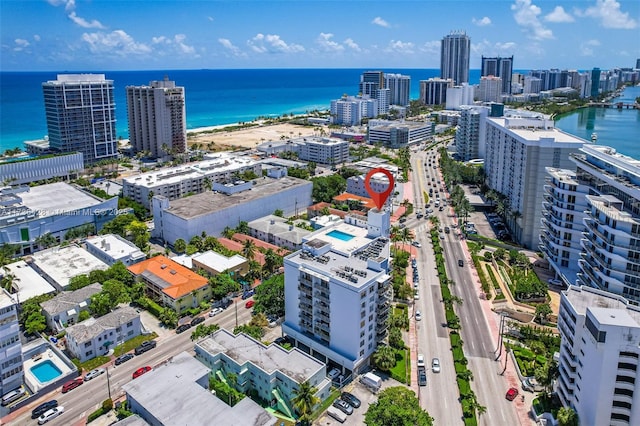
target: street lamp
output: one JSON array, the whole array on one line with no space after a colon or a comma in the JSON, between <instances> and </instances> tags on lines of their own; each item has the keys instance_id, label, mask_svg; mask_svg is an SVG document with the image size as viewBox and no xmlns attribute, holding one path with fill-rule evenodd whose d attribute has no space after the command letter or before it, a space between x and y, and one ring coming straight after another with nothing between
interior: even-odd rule
<instances>
[{"instance_id":1,"label":"street lamp","mask_svg":"<svg viewBox=\"0 0 640 426\"><path fill-rule=\"evenodd\" d=\"M234 300L235 314L235 326L238 327L238 317L237 304L237 300Z\"/></svg>"},{"instance_id":2,"label":"street lamp","mask_svg":"<svg viewBox=\"0 0 640 426\"><path fill-rule=\"evenodd\" d=\"M105 369L106 371L107 380L108 396L110 400L111 398L110 379L109 371L108 368L108 364Z\"/></svg>"},{"instance_id":3,"label":"street lamp","mask_svg":"<svg viewBox=\"0 0 640 426\"><path fill-rule=\"evenodd\" d=\"M496 361L500 359L503 343L503 338L504 330L505 318L509 315L505 312L501 312L500 315L499 335L498 338L499 342L498 343L498 348L493 352L498 352L497 358L495 359Z\"/></svg>"}]
</instances>

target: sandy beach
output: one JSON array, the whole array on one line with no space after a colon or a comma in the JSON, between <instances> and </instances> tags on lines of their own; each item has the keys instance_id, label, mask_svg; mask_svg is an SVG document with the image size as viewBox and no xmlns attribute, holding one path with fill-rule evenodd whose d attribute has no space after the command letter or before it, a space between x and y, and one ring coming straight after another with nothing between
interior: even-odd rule
<instances>
[{"instance_id":1,"label":"sandy beach","mask_svg":"<svg viewBox=\"0 0 640 426\"><path fill-rule=\"evenodd\" d=\"M294 138L314 135L314 127L291 124L292 123L283 123L281 124L266 125L258 124L257 126L241 130L217 132L213 133L213 130L220 129L235 125L231 124L206 127L188 130L188 145L200 144L203 149L214 151L228 149L235 147L250 148L254 148L262 142L273 141L278 141L283 138Z\"/></svg>"}]
</instances>

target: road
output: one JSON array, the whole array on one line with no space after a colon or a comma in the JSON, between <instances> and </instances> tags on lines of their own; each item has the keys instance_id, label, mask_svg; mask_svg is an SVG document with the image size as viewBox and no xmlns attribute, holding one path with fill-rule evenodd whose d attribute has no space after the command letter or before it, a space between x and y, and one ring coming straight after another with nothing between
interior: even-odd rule
<instances>
[{"instance_id":1,"label":"road","mask_svg":"<svg viewBox=\"0 0 640 426\"><path fill-rule=\"evenodd\" d=\"M61 425L83 424L84 419L99 407L103 401L109 397L109 393L107 385L107 373L96 378L63 395L60 390L44 396L27 407L20 409L25 412L18 416L11 424L20 425L37 425L37 421L30 418L31 410L41 403L51 399L56 399L60 405L65 406L65 412L59 417L46 424L54 426ZM115 400L123 395L122 385L132 380L132 373L140 367L149 365L153 367L184 351L194 354L194 345L190 338L193 328L183 333L179 334L172 333L157 339L158 343L157 347L118 366L112 363L107 366L111 391L111 397ZM217 324L222 328L232 330L236 324L235 307L232 305L223 312L212 318L206 317L205 324ZM238 324L243 324L249 322L251 317L251 310L244 308L244 301L238 300L237 305Z\"/></svg>"},{"instance_id":2,"label":"road","mask_svg":"<svg viewBox=\"0 0 640 426\"><path fill-rule=\"evenodd\" d=\"M468 367L473 372L474 380L470 383L480 403L488 410L478 418L480 425L518 425L520 421L514 408L504 397L508 384L501 374L503 366L496 360L496 344L480 303L475 279L472 273L472 263L463 241L459 239L453 231L440 240L443 250L447 275L455 284L451 286L452 294L461 298L463 302L454 308L460 318L461 336L464 343L463 350L469 362ZM420 273L420 300L416 301L423 314L422 324L418 328L418 347L428 365L432 357L439 357L442 365L442 372L438 374L428 372L428 385L420 390L421 405L434 417L434 424L462 424L462 416L447 328L445 327L444 310L430 238L427 232L427 221L407 220L407 226L415 226L417 238L422 244L421 255L418 262ZM433 169L436 159L429 167L428 162L432 152L420 151L412 155L415 204L424 211L423 193L436 186L434 190L443 200L445 192L439 192L444 182L438 169ZM448 206L441 212L432 207L442 226L452 226L453 220ZM460 258L465 262L463 268L457 264Z\"/></svg>"}]
</instances>

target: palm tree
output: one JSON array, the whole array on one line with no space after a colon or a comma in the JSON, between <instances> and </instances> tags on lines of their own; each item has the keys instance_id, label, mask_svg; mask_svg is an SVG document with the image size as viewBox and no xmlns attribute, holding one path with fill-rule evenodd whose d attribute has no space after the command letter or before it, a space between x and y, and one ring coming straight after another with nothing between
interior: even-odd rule
<instances>
[{"instance_id":1,"label":"palm tree","mask_svg":"<svg viewBox=\"0 0 640 426\"><path fill-rule=\"evenodd\" d=\"M300 415L300 420L304 422L308 422L311 420L311 416L316 405L320 403L320 399L316 395L318 390L309 383L309 381L306 381L299 385L298 389L293 390L294 397L291 401L293 406Z\"/></svg>"},{"instance_id":2,"label":"palm tree","mask_svg":"<svg viewBox=\"0 0 640 426\"><path fill-rule=\"evenodd\" d=\"M377 350L373 355L373 361L377 367L384 371L390 371L396 364L395 354L395 350L388 346L380 346Z\"/></svg>"},{"instance_id":3,"label":"palm tree","mask_svg":"<svg viewBox=\"0 0 640 426\"><path fill-rule=\"evenodd\" d=\"M257 249L255 244L252 239L248 239L244 241L242 250L243 256L250 260L253 260L255 256L256 249Z\"/></svg>"},{"instance_id":4,"label":"palm tree","mask_svg":"<svg viewBox=\"0 0 640 426\"><path fill-rule=\"evenodd\" d=\"M223 230L222 232L222 236L229 239L234 235L235 231L234 229L229 227L230 226L226 226Z\"/></svg>"},{"instance_id":5,"label":"palm tree","mask_svg":"<svg viewBox=\"0 0 640 426\"><path fill-rule=\"evenodd\" d=\"M265 253L264 258L265 262L263 269L267 271L268 273L272 273L283 264L283 260L281 256L277 255L272 249L268 249Z\"/></svg>"},{"instance_id":6,"label":"palm tree","mask_svg":"<svg viewBox=\"0 0 640 426\"><path fill-rule=\"evenodd\" d=\"M14 293L14 284L20 280L15 274L13 274L7 266L3 267L4 272L2 277L0 280L0 286L5 289L9 293Z\"/></svg>"},{"instance_id":7,"label":"palm tree","mask_svg":"<svg viewBox=\"0 0 640 426\"><path fill-rule=\"evenodd\" d=\"M557 416L558 426L579 426L579 421L578 416L576 412L572 407L567 406L559 409L556 418Z\"/></svg>"}]
</instances>

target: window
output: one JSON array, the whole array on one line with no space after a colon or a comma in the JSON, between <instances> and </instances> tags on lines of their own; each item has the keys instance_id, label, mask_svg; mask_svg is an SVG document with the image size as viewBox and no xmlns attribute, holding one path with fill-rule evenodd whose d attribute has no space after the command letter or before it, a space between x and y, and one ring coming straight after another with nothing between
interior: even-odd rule
<instances>
[{"instance_id":1,"label":"window","mask_svg":"<svg viewBox=\"0 0 640 426\"><path fill-rule=\"evenodd\" d=\"M127 323L127 327L132 327L133 323L133 321L131 321Z\"/></svg>"},{"instance_id":2,"label":"window","mask_svg":"<svg viewBox=\"0 0 640 426\"><path fill-rule=\"evenodd\" d=\"M85 357L86 355L87 357L92 355L93 353L93 351L88 351L85 353Z\"/></svg>"},{"instance_id":3,"label":"window","mask_svg":"<svg viewBox=\"0 0 640 426\"><path fill-rule=\"evenodd\" d=\"M86 347L86 348L91 346L91 342L86 342L84 346Z\"/></svg>"},{"instance_id":4,"label":"window","mask_svg":"<svg viewBox=\"0 0 640 426\"><path fill-rule=\"evenodd\" d=\"M133 330L131 330L126 334L129 336L133 335Z\"/></svg>"}]
</instances>

